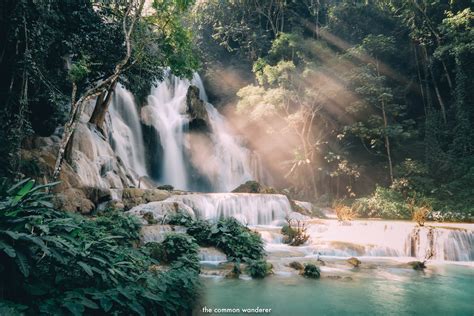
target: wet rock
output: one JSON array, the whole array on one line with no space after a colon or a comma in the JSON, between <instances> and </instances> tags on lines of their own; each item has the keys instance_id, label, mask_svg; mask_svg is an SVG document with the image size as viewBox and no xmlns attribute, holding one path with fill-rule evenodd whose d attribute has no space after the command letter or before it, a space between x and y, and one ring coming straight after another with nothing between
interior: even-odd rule
<instances>
[{"instance_id":1,"label":"wet rock","mask_svg":"<svg viewBox=\"0 0 474 316\"><path fill-rule=\"evenodd\" d=\"M232 193L250 193L269 194L278 194L279 192L275 189L271 187L266 186L256 181L248 181L243 184L242 184L232 191Z\"/></svg>"},{"instance_id":2,"label":"wet rock","mask_svg":"<svg viewBox=\"0 0 474 316\"><path fill-rule=\"evenodd\" d=\"M113 210L124 210L125 207L121 200L112 200L105 203L104 209Z\"/></svg>"},{"instance_id":3,"label":"wet rock","mask_svg":"<svg viewBox=\"0 0 474 316\"><path fill-rule=\"evenodd\" d=\"M414 261L412 262L408 262L407 264L415 270L419 271L423 271L426 267L425 262L418 261Z\"/></svg>"},{"instance_id":4,"label":"wet rock","mask_svg":"<svg viewBox=\"0 0 474 316\"><path fill-rule=\"evenodd\" d=\"M84 187L82 188L87 198L91 201L96 205L109 201L112 199L112 195L110 189L97 187Z\"/></svg>"},{"instance_id":5,"label":"wet rock","mask_svg":"<svg viewBox=\"0 0 474 316\"><path fill-rule=\"evenodd\" d=\"M290 267L296 270L303 270L304 268L303 264L299 263L301 262L294 261L290 263L289 266Z\"/></svg>"},{"instance_id":6,"label":"wet rock","mask_svg":"<svg viewBox=\"0 0 474 316\"><path fill-rule=\"evenodd\" d=\"M350 257L352 258L347 259L347 262L351 265L356 268L361 264L361 261L358 259L354 257Z\"/></svg>"},{"instance_id":7,"label":"wet rock","mask_svg":"<svg viewBox=\"0 0 474 316\"><path fill-rule=\"evenodd\" d=\"M162 186L158 186L157 189L161 190L172 191L174 190L174 187L171 185L160 185Z\"/></svg>"},{"instance_id":8,"label":"wet rock","mask_svg":"<svg viewBox=\"0 0 474 316\"><path fill-rule=\"evenodd\" d=\"M154 189L125 188L122 194L122 198L124 205L127 210L132 208L138 205L145 204L150 202L163 201L171 196L169 192L164 190Z\"/></svg>"},{"instance_id":9,"label":"wet rock","mask_svg":"<svg viewBox=\"0 0 474 316\"><path fill-rule=\"evenodd\" d=\"M150 221L155 221L161 223L165 221L165 219L170 217L176 214L184 214L188 215L193 218L195 218L195 215L193 209L181 202L165 201L157 201L139 205L132 208L126 213L132 214L144 219L144 224L151 224Z\"/></svg>"},{"instance_id":10,"label":"wet rock","mask_svg":"<svg viewBox=\"0 0 474 316\"><path fill-rule=\"evenodd\" d=\"M209 131L211 126L209 120L208 114L203 100L200 99L199 94L199 88L195 86L191 85L188 89L186 97L186 111L190 117L189 128L190 130L203 131Z\"/></svg>"},{"instance_id":11,"label":"wet rock","mask_svg":"<svg viewBox=\"0 0 474 316\"><path fill-rule=\"evenodd\" d=\"M79 212L82 214L89 214L95 207L94 203L88 199L82 190L73 188L69 188L60 193L59 193L54 196L53 203L56 208L67 211L75 212Z\"/></svg>"}]
</instances>

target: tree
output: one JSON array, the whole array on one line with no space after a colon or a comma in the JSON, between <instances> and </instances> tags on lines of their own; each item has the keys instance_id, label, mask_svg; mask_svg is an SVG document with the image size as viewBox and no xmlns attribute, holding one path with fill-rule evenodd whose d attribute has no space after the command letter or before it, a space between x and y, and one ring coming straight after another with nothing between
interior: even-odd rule
<instances>
[{"instance_id":1,"label":"tree","mask_svg":"<svg viewBox=\"0 0 474 316\"><path fill-rule=\"evenodd\" d=\"M415 123L411 120L399 121L404 115L405 106L395 103L395 98L392 89L388 86L386 78L381 74L380 65L382 61L380 59L394 53L395 51L393 38L382 36L384 35L369 35L363 40L361 44L350 51L350 54L357 56L365 62L354 70L351 78L351 82L359 99L350 107L347 110L355 114L362 112L364 113L355 124L346 127L346 130L360 137L364 147L367 141L372 149L378 150L379 144L382 143L385 150L388 166L390 182L392 184L394 179L393 166L394 166L391 141L398 138L409 137L410 133L409 128Z\"/></svg>"}]
</instances>

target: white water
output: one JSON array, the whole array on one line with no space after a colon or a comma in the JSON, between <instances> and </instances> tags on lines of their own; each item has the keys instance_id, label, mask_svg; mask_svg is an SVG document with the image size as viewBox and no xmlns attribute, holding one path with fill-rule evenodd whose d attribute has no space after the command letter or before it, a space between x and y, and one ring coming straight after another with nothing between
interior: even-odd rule
<instances>
[{"instance_id":1,"label":"white water","mask_svg":"<svg viewBox=\"0 0 474 316\"><path fill-rule=\"evenodd\" d=\"M162 165L162 177L161 182L172 185L177 188L186 190L188 187L188 183L186 167L184 163L184 132L188 123L188 119L185 114L186 108L185 100L187 91L189 86L189 82L170 76L151 90L151 94L148 98L149 112L152 116L148 119L156 129L162 145L164 153Z\"/></svg>"},{"instance_id":2,"label":"white water","mask_svg":"<svg viewBox=\"0 0 474 316\"><path fill-rule=\"evenodd\" d=\"M470 225L465 228L423 227L418 227L412 222L388 221L372 221L368 220L354 221L350 223L343 223L333 220L321 220L316 223L312 222L307 223L307 232L311 237L305 245L298 247L292 247L282 243L282 236L280 232L280 227L257 227L266 243L267 252L284 256L316 257L320 255L334 257L392 257L405 258L412 257L422 261L426 259L441 261L474 261L474 225Z\"/></svg>"},{"instance_id":3,"label":"white water","mask_svg":"<svg viewBox=\"0 0 474 316\"><path fill-rule=\"evenodd\" d=\"M208 103L203 84L199 76L195 74L192 81L169 76L162 82L152 89L151 94L148 98L148 105L144 109L142 115L147 124L153 125L157 131L163 150L164 156L161 165L162 175L160 182L170 184L179 189L188 190L193 188L193 178L186 163L191 165L197 170L209 181L214 191L221 192L230 191L242 183L258 176L253 177L251 170L251 152L239 143L236 137L232 135L223 116L219 114L212 104ZM186 112L186 95L190 84L197 86L200 90L200 98L204 101L211 127L210 136L212 148L199 148L195 151L206 152L204 159L193 159L193 152L190 151L192 138L186 137L189 122L189 118ZM254 168L262 173L260 164Z\"/></svg>"},{"instance_id":4,"label":"white water","mask_svg":"<svg viewBox=\"0 0 474 316\"><path fill-rule=\"evenodd\" d=\"M147 174L145 160L145 149L142 130L137 106L134 101L133 95L119 84L115 90L112 103L109 111L111 120L110 129L110 140L115 153L123 162L128 169L134 171L139 177Z\"/></svg>"},{"instance_id":5,"label":"white water","mask_svg":"<svg viewBox=\"0 0 474 316\"><path fill-rule=\"evenodd\" d=\"M208 194L195 194L179 195L173 196L167 200L182 202L192 208L198 218L217 220L223 218L233 217L245 224L252 225L266 225L275 223L279 224L283 222L286 216L291 214L291 207L286 196L274 194L257 194L235 193L212 193Z\"/></svg>"}]
</instances>

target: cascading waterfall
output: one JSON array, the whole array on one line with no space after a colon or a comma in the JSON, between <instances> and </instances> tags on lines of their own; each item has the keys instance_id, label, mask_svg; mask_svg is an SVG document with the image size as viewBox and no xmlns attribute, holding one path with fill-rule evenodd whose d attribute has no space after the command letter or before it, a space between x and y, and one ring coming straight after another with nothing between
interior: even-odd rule
<instances>
[{"instance_id":1,"label":"cascading waterfall","mask_svg":"<svg viewBox=\"0 0 474 316\"><path fill-rule=\"evenodd\" d=\"M146 121L154 126L158 134L163 151L163 157L160 183L170 184L179 189L189 190L197 186L192 184L193 179L188 166L191 165L202 173L212 186L213 191L220 192L228 192L242 183L253 178L251 170L251 152L239 143L237 139L230 131L223 116L216 110L212 104L208 103L204 87L198 74L195 74L191 81L170 76L153 88L151 94L148 98L148 104L146 112ZM200 98L205 102L205 106L209 119L211 130L209 134L212 144L212 148L205 162L200 162L195 166L189 150L190 145L186 138L189 122L189 118L186 112L186 96L190 85L198 86L200 93ZM213 167L203 168L199 164L205 164Z\"/></svg>"},{"instance_id":2,"label":"cascading waterfall","mask_svg":"<svg viewBox=\"0 0 474 316\"><path fill-rule=\"evenodd\" d=\"M256 194L234 193L210 193L208 194L196 194L176 195L167 200L181 202L191 207L198 218L217 220L223 218L233 217L245 224L252 225L256 225L281 224L285 217L291 213L291 207L286 196L275 194Z\"/></svg>"},{"instance_id":3,"label":"cascading waterfall","mask_svg":"<svg viewBox=\"0 0 474 316\"><path fill-rule=\"evenodd\" d=\"M145 160L145 149L141 125L137 107L134 101L133 95L119 84L115 90L112 102L109 111L111 120L110 129L110 138L112 147L117 156L120 158L128 169L135 172L139 176L143 176L147 174Z\"/></svg>"},{"instance_id":4,"label":"cascading waterfall","mask_svg":"<svg viewBox=\"0 0 474 316\"><path fill-rule=\"evenodd\" d=\"M189 84L188 80L183 80L170 76L151 90L151 94L148 98L148 103L151 109L151 117L149 120L157 130L158 134L164 153L162 165L162 177L161 182L172 185L177 188L185 190L189 188L188 183L186 166L184 160L184 132L188 123L188 119L185 113L186 109L185 100Z\"/></svg>"}]
</instances>

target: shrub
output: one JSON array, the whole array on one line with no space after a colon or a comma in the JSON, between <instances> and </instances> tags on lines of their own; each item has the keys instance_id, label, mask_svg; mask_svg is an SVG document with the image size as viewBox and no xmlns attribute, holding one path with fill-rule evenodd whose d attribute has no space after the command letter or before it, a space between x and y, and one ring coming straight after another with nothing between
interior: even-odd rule
<instances>
[{"instance_id":1,"label":"shrub","mask_svg":"<svg viewBox=\"0 0 474 316\"><path fill-rule=\"evenodd\" d=\"M352 209L358 217L368 218L369 217L378 217L390 219L409 219L411 216L411 212L408 205L403 197L402 193L401 193L389 188L385 188L378 186L372 196L357 199L352 206Z\"/></svg>"},{"instance_id":2,"label":"shrub","mask_svg":"<svg viewBox=\"0 0 474 316\"><path fill-rule=\"evenodd\" d=\"M150 243L146 245L151 248L150 256L155 259L159 260L165 263L172 263L179 260L182 257L186 257L193 261L198 261L198 247L193 238L185 234L179 233L168 233L162 243Z\"/></svg>"},{"instance_id":3,"label":"shrub","mask_svg":"<svg viewBox=\"0 0 474 316\"><path fill-rule=\"evenodd\" d=\"M238 260L245 262L262 258L264 254L264 249L263 242L259 234L250 230L248 227L244 226L234 218L228 218L219 221L211 226L211 234L210 238L213 242L215 246L223 251L231 261Z\"/></svg>"},{"instance_id":4,"label":"shrub","mask_svg":"<svg viewBox=\"0 0 474 316\"><path fill-rule=\"evenodd\" d=\"M283 242L292 246L298 246L303 244L309 239L309 235L306 232L307 228L298 220L294 220L286 218L287 224L282 227L281 232L284 236ZM296 228L292 225L293 221L297 223Z\"/></svg>"},{"instance_id":5,"label":"shrub","mask_svg":"<svg viewBox=\"0 0 474 316\"><path fill-rule=\"evenodd\" d=\"M187 229L187 234L193 236L200 245L207 246L213 246L222 250L230 261L240 261L245 262L249 260L254 260L261 259L264 255L264 249L263 242L259 234L252 231L234 218L221 219L215 223L205 220L200 220L192 221L186 223Z\"/></svg>"},{"instance_id":6,"label":"shrub","mask_svg":"<svg viewBox=\"0 0 474 316\"><path fill-rule=\"evenodd\" d=\"M204 246L211 246L216 244L215 238L212 238L211 225L209 221L203 220L197 220L190 223L187 227L187 233L195 238L198 244Z\"/></svg>"},{"instance_id":7,"label":"shrub","mask_svg":"<svg viewBox=\"0 0 474 316\"><path fill-rule=\"evenodd\" d=\"M303 275L304 277L316 279L316 278L320 278L320 270L316 265L312 264L306 264L304 268Z\"/></svg>"},{"instance_id":8,"label":"shrub","mask_svg":"<svg viewBox=\"0 0 474 316\"><path fill-rule=\"evenodd\" d=\"M249 275L253 278L263 278L272 273L272 265L265 260L264 259L261 259L257 260L252 260L248 261L248 264L246 270Z\"/></svg>"},{"instance_id":9,"label":"shrub","mask_svg":"<svg viewBox=\"0 0 474 316\"><path fill-rule=\"evenodd\" d=\"M431 209L426 206L419 206L421 207L415 206L413 210L413 220L420 226L424 226L424 224L428 218L429 215L431 211Z\"/></svg>"},{"instance_id":10,"label":"shrub","mask_svg":"<svg viewBox=\"0 0 474 316\"><path fill-rule=\"evenodd\" d=\"M116 242L120 243L133 245L138 243L140 239L140 230L141 224L139 220L136 216L132 216L120 211L113 210L101 213L99 213L96 219L96 224L103 228L107 231L112 235L118 237Z\"/></svg>"},{"instance_id":11,"label":"shrub","mask_svg":"<svg viewBox=\"0 0 474 316\"><path fill-rule=\"evenodd\" d=\"M78 214L63 212L53 209L49 201L50 197L45 191L49 186L35 186L33 181L25 180L6 191L0 192L0 268L2 275L0 282L0 299L3 303L0 309L9 308L29 314L52 314L56 315L105 314L127 315L134 314L177 314L185 310L190 310L197 295L199 281L197 268L188 262L186 257L173 263L168 272L159 272L149 268L159 263L147 255L145 249L135 249L122 239L129 237L126 227L136 230L130 236L136 236L139 227L126 216L114 215L92 220Z\"/></svg>"},{"instance_id":12,"label":"shrub","mask_svg":"<svg viewBox=\"0 0 474 316\"><path fill-rule=\"evenodd\" d=\"M333 206L334 209L337 217L340 221L350 221L355 217L356 213L352 208L345 205L340 202L335 202Z\"/></svg>"},{"instance_id":13,"label":"shrub","mask_svg":"<svg viewBox=\"0 0 474 316\"><path fill-rule=\"evenodd\" d=\"M165 220L166 223L170 225L176 225L189 227L193 222L194 221L192 217L189 214L185 213L174 213L176 214L172 214L169 218Z\"/></svg>"}]
</instances>

